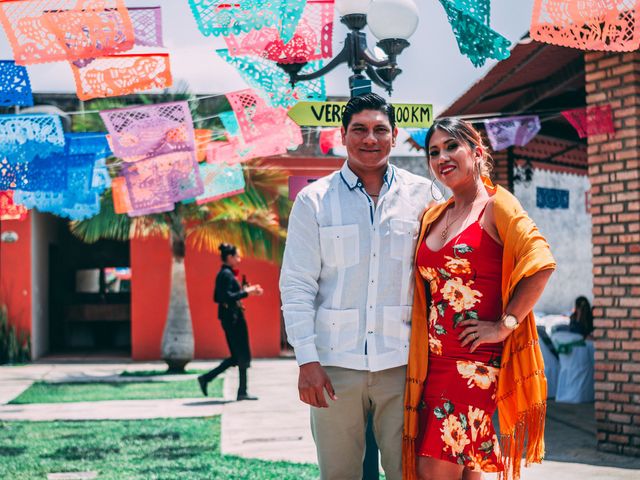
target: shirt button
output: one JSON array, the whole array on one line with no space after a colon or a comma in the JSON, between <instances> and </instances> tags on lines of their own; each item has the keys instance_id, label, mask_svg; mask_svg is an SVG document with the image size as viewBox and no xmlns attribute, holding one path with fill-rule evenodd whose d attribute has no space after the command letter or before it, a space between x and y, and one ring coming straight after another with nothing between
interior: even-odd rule
<instances>
[{"instance_id":1,"label":"shirt button","mask_svg":"<svg viewBox=\"0 0 640 480\"><path fill-rule=\"evenodd\" d=\"M366 332L369 334L373 334L375 332L371 331Z\"/></svg>"},{"instance_id":2,"label":"shirt button","mask_svg":"<svg viewBox=\"0 0 640 480\"><path fill-rule=\"evenodd\" d=\"M370 309L372 309L374 307L370 305L369 308Z\"/></svg>"},{"instance_id":3,"label":"shirt button","mask_svg":"<svg viewBox=\"0 0 640 480\"><path fill-rule=\"evenodd\" d=\"M371 280L371 283L373 284L376 282L373 280Z\"/></svg>"}]
</instances>

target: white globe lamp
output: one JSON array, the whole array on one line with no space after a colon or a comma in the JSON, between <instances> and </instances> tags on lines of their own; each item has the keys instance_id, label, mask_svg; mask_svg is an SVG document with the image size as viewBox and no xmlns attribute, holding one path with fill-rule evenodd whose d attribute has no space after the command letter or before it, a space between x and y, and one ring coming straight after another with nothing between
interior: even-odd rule
<instances>
[{"instance_id":1,"label":"white globe lamp","mask_svg":"<svg viewBox=\"0 0 640 480\"><path fill-rule=\"evenodd\" d=\"M370 29L373 34L378 40L395 39L408 39L414 33L417 28L419 20L419 14L417 6L413 0L376 0L372 2L367 15L367 22Z\"/></svg>"},{"instance_id":2,"label":"white globe lamp","mask_svg":"<svg viewBox=\"0 0 640 480\"><path fill-rule=\"evenodd\" d=\"M355 14L367 14L371 0L336 0L335 6L341 16Z\"/></svg>"}]
</instances>

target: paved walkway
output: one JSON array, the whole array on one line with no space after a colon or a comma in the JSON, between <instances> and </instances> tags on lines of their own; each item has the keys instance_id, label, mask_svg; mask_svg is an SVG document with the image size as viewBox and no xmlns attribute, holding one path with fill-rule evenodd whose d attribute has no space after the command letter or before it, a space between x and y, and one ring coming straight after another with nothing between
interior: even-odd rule
<instances>
[{"instance_id":1,"label":"paved walkway","mask_svg":"<svg viewBox=\"0 0 640 480\"><path fill-rule=\"evenodd\" d=\"M316 462L315 450L310 433L307 407L297 400L297 366L293 360L255 360L249 372L250 392L260 397L258 401L234 402L237 385L237 369L230 369L226 375L223 399L204 398L188 399L88 402L48 405L5 405L36 380L57 381L139 381L141 377L118 377L123 370L156 370L164 368L162 363L74 363L37 364L20 367L0 367L0 420L117 419L181 417L198 417L222 414L222 453L245 457L300 462ZM595 425L592 405L572 405L550 404L546 436L548 461L524 470L523 480L630 480L640 478L640 458L624 457L595 450ZM211 368L217 362L193 362L189 368ZM485 476L486 480L493 480L493 476Z\"/></svg>"}]
</instances>

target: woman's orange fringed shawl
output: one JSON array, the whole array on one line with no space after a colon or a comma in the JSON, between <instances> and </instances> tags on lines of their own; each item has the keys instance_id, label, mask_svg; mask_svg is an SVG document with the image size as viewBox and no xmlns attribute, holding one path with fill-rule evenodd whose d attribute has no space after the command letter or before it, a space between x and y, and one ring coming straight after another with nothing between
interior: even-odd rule
<instances>
[{"instance_id":1,"label":"woman's orange fringed shawl","mask_svg":"<svg viewBox=\"0 0 640 480\"><path fill-rule=\"evenodd\" d=\"M515 331L504 342L496 399L499 412L500 442L505 470L502 474L503 479L519 479L521 459L526 446L526 465L532 462L540 463L544 455L544 426L546 407L547 388L542 355L538 343L538 338L533 314L530 312ZM483 178L488 192L495 196L494 212L497 229L504 246L502 269L502 296L503 310L507 305L519 281L542 270L555 268L555 263L547 243L515 197L501 186L494 187L488 179ZM415 460L415 441L418 431L418 409L427 372L428 352L427 302L424 282L416 268L409 360L406 384L403 441L403 480L416 480ZM423 242L430 225L436 221L452 201L428 209L423 216L418 245Z\"/></svg>"}]
</instances>

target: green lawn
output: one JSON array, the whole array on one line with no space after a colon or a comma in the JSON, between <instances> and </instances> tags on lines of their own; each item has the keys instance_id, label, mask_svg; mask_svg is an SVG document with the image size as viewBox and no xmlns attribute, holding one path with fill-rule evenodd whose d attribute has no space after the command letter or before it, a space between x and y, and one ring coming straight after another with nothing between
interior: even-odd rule
<instances>
[{"instance_id":1,"label":"green lawn","mask_svg":"<svg viewBox=\"0 0 640 480\"><path fill-rule=\"evenodd\" d=\"M203 397L197 382L194 378L189 380L173 381L94 383L56 383L36 382L28 389L9 403L13 404L50 403L114 400L161 399L182 398L192 398ZM209 384L208 392L210 397L222 397L222 379L218 378Z\"/></svg>"},{"instance_id":2,"label":"green lawn","mask_svg":"<svg viewBox=\"0 0 640 480\"><path fill-rule=\"evenodd\" d=\"M122 421L26 422L0 422L0 471L3 479L20 480L45 480L48 473L63 472L98 471L98 480L308 480L319 478L317 466L282 462L269 462L221 455L219 450L220 438L220 417L193 419L165 419Z\"/></svg>"}]
</instances>

